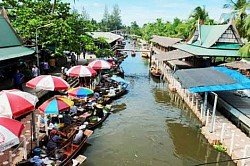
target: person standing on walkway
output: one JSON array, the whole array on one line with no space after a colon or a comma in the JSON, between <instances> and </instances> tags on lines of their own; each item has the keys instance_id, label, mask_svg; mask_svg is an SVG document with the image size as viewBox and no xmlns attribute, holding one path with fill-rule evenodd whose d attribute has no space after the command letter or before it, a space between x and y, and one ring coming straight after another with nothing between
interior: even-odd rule
<instances>
[{"instance_id":1,"label":"person standing on walkway","mask_svg":"<svg viewBox=\"0 0 250 166\"><path fill-rule=\"evenodd\" d=\"M86 52L85 48L82 49L83 59L85 59Z\"/></svg>"},{"instance_id":2,"label":"person standing on walkway","mask_svg":"<svg viewBox=\"0 0 250 166\"><path fill-rule=\"evenodd\" d=\"M71 55L70 53L71 59L71 63L74 65L76 65L76 54L75 53L71 51Z\"/></svg>"},{"instance_id":3,"label":"person standing on walkway","mask_svg":"<svg viewBox=\"0 0 250 166\"><path fill-rule=\"evenodd\" d=\"M22 85L22 81L24 76L22 73L21 74L18 68L16 71L16 72L13 77L12 82L14 86L15 89L19 89L19 90L23 91Z\"/></svg>"},{"instance_id":4,"label":"person standing on walkway","mask_svg":"<svg viewBox=\"0 0 250 166\"><path fill-rule=\"evenodd\" d=\"M40 75L40 71L36 65L33 65L32 70L32 74L33 78L34 78Z\"/></svg>"}]
</instances>

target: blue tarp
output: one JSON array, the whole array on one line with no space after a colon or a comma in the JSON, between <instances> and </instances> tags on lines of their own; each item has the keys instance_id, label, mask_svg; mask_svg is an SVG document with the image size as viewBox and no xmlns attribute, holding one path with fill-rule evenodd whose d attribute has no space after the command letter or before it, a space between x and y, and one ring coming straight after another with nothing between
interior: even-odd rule
<instances>
[{"instance_id":1,"label":"blue tarp","mask_svg":"<svg viewBox=\"0 0 250 166\"><path fill-rule=\"evenodd\" d=\"M250 89L250 79L243 75L237 71L223 67L212 67L212 69L222 72L228 76L229 77L236 81L236 83L228 84L221 84L210 86L202 86L190 87L189 90L194 93L201 92L218 91L226 91L235 90ZM213 79L212 77L211 79Z\"/></svg>"}]
</instances>

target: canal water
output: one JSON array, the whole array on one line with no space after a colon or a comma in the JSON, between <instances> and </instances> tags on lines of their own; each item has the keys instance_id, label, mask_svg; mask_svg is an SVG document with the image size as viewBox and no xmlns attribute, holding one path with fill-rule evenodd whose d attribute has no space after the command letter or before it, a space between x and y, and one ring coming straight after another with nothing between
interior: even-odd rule
<instances>
[{"instance_id":1,"label":"canal water","mask_svg":"<svg viewBox=\"0 0 250 166\"><path fill-rule=\"evenodd\" d=\"M192 166L207 162L211 162L231 159L224 153L217 152L207 141L201 133L200 129L201 125L192 112L176 95L168 90L167 84L149 76L149 63L147 59L143 59L138 52L135 57L131 57L129 52L129 56L122 64L125 74L125 79L130 82L127 94L112 103L114 109L114 113L110 115L100 128L96 129L88 141L88 145L80 152L88 158L83 165L90 166L180 166ZM235 165L232 161L209 165L227 166L233 166Z\"/></svg>"}]
</instances>

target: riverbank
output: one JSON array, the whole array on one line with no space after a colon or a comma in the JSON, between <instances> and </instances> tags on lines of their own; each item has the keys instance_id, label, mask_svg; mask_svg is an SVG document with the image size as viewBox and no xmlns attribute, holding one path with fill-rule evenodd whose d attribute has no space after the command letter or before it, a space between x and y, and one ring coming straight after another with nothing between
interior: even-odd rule
<instances>
[{"instance_id":1,"label":"riverbank","mask_svg":"<svg viewBox=\"0 0 250 166\"><path fill-rule=\"evenodd\" d=\"M206 137L208 141L211 145L220 144L226 149L226 153L232 158L237 165L250 165L250 159L241 159L250 156L250 150L249 152L250 144L250 138L239 129L231 122L220 113L216 110L215 121L215 125L211 126L212 118L212 110L213 110L212 106L208 104L208 110L209 110L207 115L204 114L203 109L203 103L202 97L198 94L191 93L187 90L182 88L180 83L174 78L172 74L172 70L164 63L159 63L159 69L162 71L164 79L169 82L168 87L169 85L170 90L175 91L185 102L204 125L201 129L202 134ZM215 127L212 130L211 127Z\"/></svg>"}]
</instances>

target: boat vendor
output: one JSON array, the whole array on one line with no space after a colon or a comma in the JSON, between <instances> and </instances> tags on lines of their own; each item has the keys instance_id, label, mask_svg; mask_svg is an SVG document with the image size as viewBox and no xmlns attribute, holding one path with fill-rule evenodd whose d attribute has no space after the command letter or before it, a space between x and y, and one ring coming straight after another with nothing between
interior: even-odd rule
<instances>
[{"instance_id":1,"label":"boat vendor","mask_svg":"<svg viewBox=\"0 0 250 166\"><path fill-rule=\"evenodd\" d=\"M97 104L95 105L96 109L96 116L100 117L98 118L103 118L104 116L103 107L104 109L103 105L99 104Z\"/></svg>"},{"instance_id":2,"label":"boat vendor","mask_svg":"<svg viewBox=\"0 0 250 166\"><path fill-rule=\"evenodd\" d=\"M78 111L76 104L75 106L74 104L70 110L70 114L77 114L77 110Z\"/></svg>"},{"instance_id":3,"label":"boat vendor","mask_svg":"<svg viewBox=\"0 0 250 166\"><path fill-rule=\"evenodd\" d=\"M84 130L86 129L86 125L81 125L80 127L79 125L79 130L77 134L75 136L73 142L75 144L80 144L84 136Z\"/></svg>"},{"instance_id":4,"label":"boat vendor","mask_svg":"<svg viewBox=\"0 0 250 166\"><path fill-rule=\"evenodd\" d=\"M116 95L116 91L115 91L114 87L110 87L108 94L108 96L115 96Z\"/></svg>"},{"instance_id":5,"label":"boat vendor","mask_svg":"<svg viewBox=\"0 0 250 166\"><path fill-rule=\"evenodd\" d=\"M65 114L63 116L64 125L66 126L71 124L73 119L69 114L69 111L65 111Z\"/></svg>"},{"instance_id":6,"label":"boat vendor","mask_svg":"<svg viewBox=\"0 0 250 166\"><path fill-rule=\"evenodd\" d=\"M46 153L48 154L52 151L56 149L58 147L62 140L62 137L66 137L66 134L63 133L54 129L50 131L50 138L47 145Z\"/></svg>"}]
</instances>

